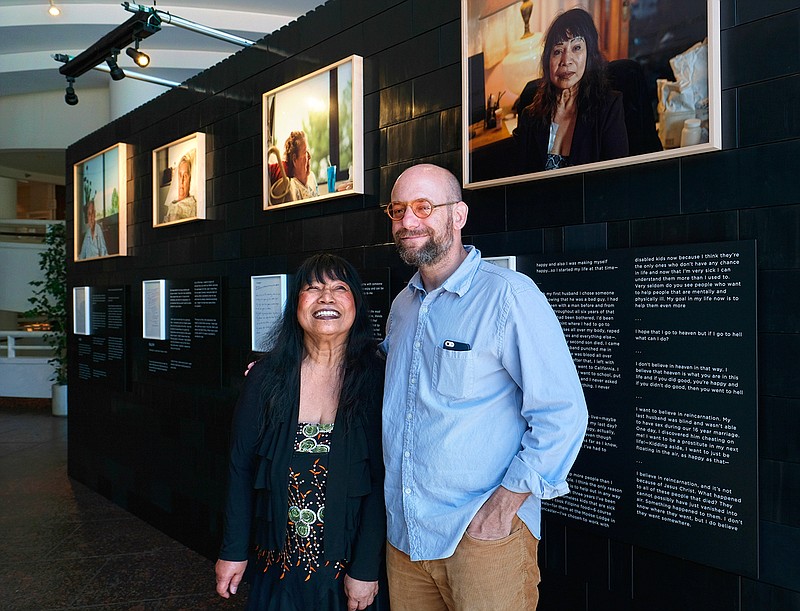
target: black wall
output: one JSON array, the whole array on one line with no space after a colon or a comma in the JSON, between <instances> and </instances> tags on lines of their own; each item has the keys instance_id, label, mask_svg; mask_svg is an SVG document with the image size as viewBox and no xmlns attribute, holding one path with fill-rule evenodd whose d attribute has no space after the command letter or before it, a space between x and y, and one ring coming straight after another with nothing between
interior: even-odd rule
<instances>
[{"instance_id":1,"label":"black wall","mask_svg":"<svg viewBox=\"0 0 800 611\"><path fill-rule=\"evenodd\" d=\"M395 255L380 203L387 201L393 179L409 165L424 160L447 166L460 175L460 6L456 0L333 0L315 11L191 80L189 90L173 90L78 142L68 149L67 218L72 223L72 164L119 141L131 144L128 162L128 256L68 265L70 286L130 286L130 375L124 392L78 381L73 365L70 378L69 473L185 543L213 557L219 540L229 421L249 352L249 276L290 272L308 253L335 250L361 267L391 267L394 293L411 275ZM542 609L781 609L800 609L800 397L797 358L800 353L800 123L800 2L796 0L722 0L722 66L724 151L464 193L471 210L466 237L488 256L754 239L758 242L760 537L760 580L751 580L549 522L544 526ZM266 212L261 205L261 93L354 53L364 56L366 195ZM146 375L145 345L140 335L142 279L223 277L223 354L208 354L207 359L222 359L222 387L154 381ZM152 228L151 150L197 130L208 134L207 175L208 220L157 229Z\"/></svg>"}]
</instances>

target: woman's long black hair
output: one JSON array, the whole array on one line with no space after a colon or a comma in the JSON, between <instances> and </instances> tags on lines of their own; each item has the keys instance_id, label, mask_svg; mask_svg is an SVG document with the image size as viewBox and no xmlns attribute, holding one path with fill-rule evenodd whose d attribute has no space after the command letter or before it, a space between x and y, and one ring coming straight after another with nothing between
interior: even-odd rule
<instances>
[{"instance_id":1,"label":"woman's long black hair","mask_svg":"<svg viewBox=\"0 0 800 611\"><path fill-rule=\"evenodd\" d=\"M273 329L268 344L272 347L262 359L268 368L260 390L264 416L261 426L262 432L269 424L284 420L294 409L300 397L300 366L305 355L304 342L304 332L297 319L297 309L301 290L310 283L336 279L347 284L353 296L356 310L354 321L348 336L343 366L342 386L339 396L339 408L343 413L346 425L371 402L380 400L382 369L376 343L372 338L371 325L360 279L353 266L343 258L329 254L318 254L310 257L302 263L295 274L282 318Z\"/></svg>"},{"instance_id":2,"label":"woman's long black hair","mask_svg":"<svg viewBox=\"0 0 800 611\"><path fill-rule=\"evenodd\" d=\"M559 91L551 81L550 66L550 56L555 45L576 37L583 37L586 45L587 57L585 72L578 86L578 121L592 122L598 114L610 89L606 73L606 61L599 48L599 35L590 14L583 9L575 8L560 14L551 24L546 34L544 48L541 60L543 77L530 106L532 114L542 125L549 126L556 109Z\"/></svg>"}]
</instances>

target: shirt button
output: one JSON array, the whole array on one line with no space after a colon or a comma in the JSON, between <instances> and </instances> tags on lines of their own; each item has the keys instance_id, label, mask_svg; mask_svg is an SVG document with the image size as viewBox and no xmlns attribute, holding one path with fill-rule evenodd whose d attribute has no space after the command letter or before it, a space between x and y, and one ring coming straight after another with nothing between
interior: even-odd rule
<instances>
[{"instance_id":1,"label":"shirt button","mask_svg":"<svg viewBox=\"0 0 800 611\"><path fill-rule=\"evenodd\" d=\"M405 493L406 495L410 495L411 493L411 489L409 488L405 488Z\"/></svg>"},{"instance_id":2,"label":"shirt button","mask_svg":"<svg viewBox=\"0 0 800 611\"><path fill-rule=\"evenodd\" d=\"M411 420L413 416L412 415L410 412L408 414L407 412L406 418L407 420Z\"/></svg>"},{"instance_id":3,"label":"shirt button","mask_svg":"<svg viewBox=\"0 0 800 611\"><path fill-rule=\"evenodd\" d=\"M421 342L417 341L414 345L416 348L420 348L421 346Z\"/></svg>"},{"instance_id":4,"label":"shirt button","mask_svg":"<svg viewBox=\"0 0 800 611\"><path fill-rule=\"evenodd\" d=\"M410 457L410 453L409 451L405 451L404 453L404 457L406 457L406 458Z\"/></svg>"},{"instance_id":5,"label":"shirt button","mask_svg":"<svg viewBox=\"0 0 800 611\"><path fill-rule=\"evenodd\" d=\"M416 378L411 378L410 383L412 385L416 385L417 381Z\"/></svg>"}]
</instances>

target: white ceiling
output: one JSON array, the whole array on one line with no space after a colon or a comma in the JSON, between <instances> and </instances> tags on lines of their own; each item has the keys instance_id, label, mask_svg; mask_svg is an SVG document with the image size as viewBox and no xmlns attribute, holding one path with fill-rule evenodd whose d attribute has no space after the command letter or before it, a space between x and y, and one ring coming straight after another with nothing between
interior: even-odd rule
<instances>
[{"instance_id":1,"label":"white ceiling","mask_svg":"<svg viewBox=\"0 0 800 611\"><path fill-rule=\"evenodd\" d=\"M121 0L52 0L62 11L56 18L48 15L48 0L0 0L0 97L51 91L64 91L66 80L58 71L61 64L51 58L51 54L62 53L75 56L133 15L121 6ZM173 0L156 3L156 8L200 24L253 40L257 40L320 5L320 0ZM172 81L181 82L240 50L239 46L165 23L159 31L143 41L140 48L151 56L152 63L145 73ZM45 174L62 174L64 166L64 151L6 151L0 141L0 166ZM108 74L92 70L77 79L75 89L79 96L81 89L108 87L111 80ZM122 53L117 61L124 71L146 71L134 67L131 59ZM152 6L142 0L141 5Z\"/></svg>"}]
</instances>

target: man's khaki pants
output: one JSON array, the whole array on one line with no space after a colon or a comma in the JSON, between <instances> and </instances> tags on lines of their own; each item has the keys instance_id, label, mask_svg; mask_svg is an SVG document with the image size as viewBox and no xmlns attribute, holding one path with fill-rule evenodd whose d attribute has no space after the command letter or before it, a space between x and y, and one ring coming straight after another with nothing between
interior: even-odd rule
<instances>
[{"instance_id":1,"label":"man's khaki pants","mask_svg":"<svg viewBox=\"0 0 800 611\"><path fill-rule=\"evenodd\" d=\"M515 516L510 535L500 540L490 541L477 540L465 534L451 557L439 560L411 561L408 555L387 544L387 566L391 611L534 611L537 605L540 576L537 560L538 541L519 518Z\"/></svg>"}]
</instances>

